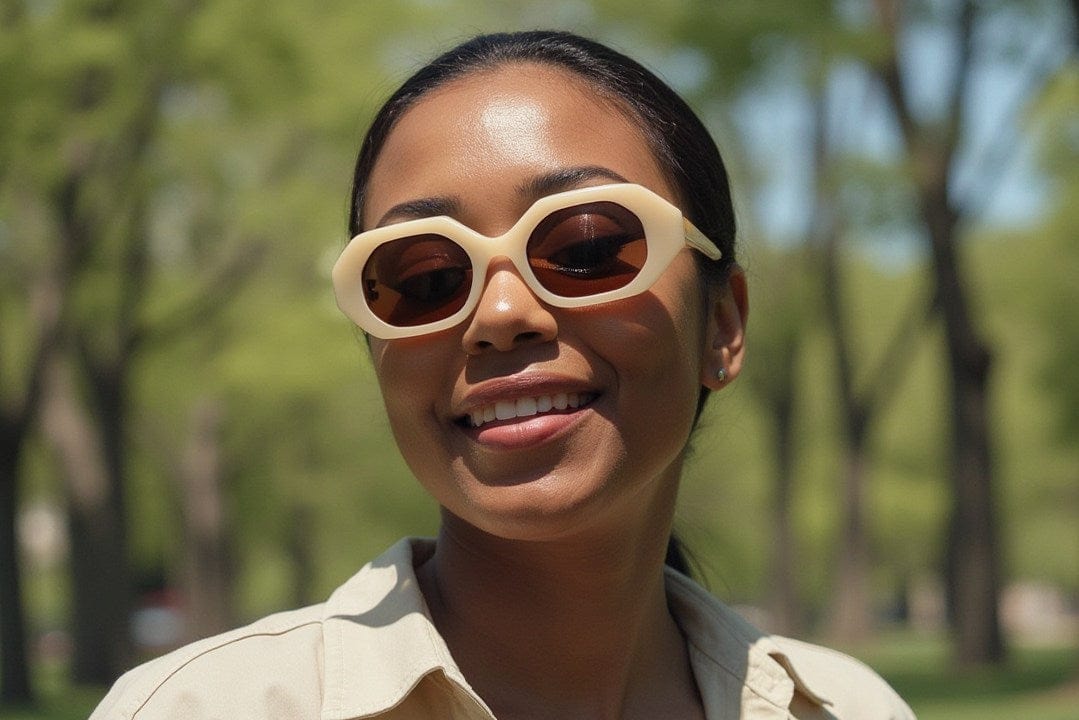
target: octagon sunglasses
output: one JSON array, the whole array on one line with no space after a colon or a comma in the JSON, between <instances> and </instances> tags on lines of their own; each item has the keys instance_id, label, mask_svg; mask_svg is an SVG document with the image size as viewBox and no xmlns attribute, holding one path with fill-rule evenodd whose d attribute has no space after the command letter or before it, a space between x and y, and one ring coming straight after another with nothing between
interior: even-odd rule
<instances>
[{"instance_id":1,"label":"octagon sunglasses","mask_svg":"<svg viewBox=\"0 0 1079 720\"><path fill-rule=\"evenodd\" d=\"M633 184L607 184L553 194L537 200L503 236L487 237L446 216L416 219L380 227L356 235L345 247L332 272L337 304L363 330L382 339L397 339L441 331L466 320L479 302L491 260L497 257L508 257L535 296L554 307L576 308L627 298L649 289L683 247L690 246L716 261L723 255L717 246L687 220L678 208L646 188Z\"/></svg>"}]
</instances>

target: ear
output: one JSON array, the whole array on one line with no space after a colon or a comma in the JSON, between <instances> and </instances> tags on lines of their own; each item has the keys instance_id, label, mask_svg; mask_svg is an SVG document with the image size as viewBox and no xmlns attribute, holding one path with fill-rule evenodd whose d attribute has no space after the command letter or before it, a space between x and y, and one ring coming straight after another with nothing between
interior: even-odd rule
<instances>
[{"instance_id":1,"label":"ear","mask_svg":"<svg viewBox=\"0 0 1079 720\"><path fill-rule=\"evenodd\" d=\"M700 381L702 385L712 390L719 390L737 377L742 368L745 350L744 341L749 308L747 284L744 270L735 264L724 287L711 293L708 305L709 315L705 331Z\"/></svg>"}]
</instances>

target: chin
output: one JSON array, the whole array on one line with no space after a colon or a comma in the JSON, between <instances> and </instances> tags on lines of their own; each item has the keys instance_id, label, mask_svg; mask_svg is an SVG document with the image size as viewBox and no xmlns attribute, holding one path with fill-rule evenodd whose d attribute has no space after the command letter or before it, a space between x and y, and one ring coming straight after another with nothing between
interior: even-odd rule
<instances>
[{"instance_id":1,"label":"chin","mask_svg":"<svg viewBox=\"0 0 1079 720\"><path fill-rule=\"evenodd\" d=\"M590 525L598 523L602 516L598 509L610 504L602 501L599 487L593 492L584 492L578 481L568 488L550 475L529 481L474 489L458 513L452 506L442 505L459 520L489 535L515 541L548 541L562 539L581 533Z\"/></svg>"}]
</instances>

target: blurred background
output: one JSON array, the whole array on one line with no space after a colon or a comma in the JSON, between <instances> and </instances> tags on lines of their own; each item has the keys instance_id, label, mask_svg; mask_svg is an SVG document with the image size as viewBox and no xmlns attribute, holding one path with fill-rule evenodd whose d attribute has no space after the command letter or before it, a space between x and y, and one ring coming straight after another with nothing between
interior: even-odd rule
<instances>
[{"instance_id":1,"label":"blurred background","mask_svg":"<svg viewBox=\"0 0 1079 720\"><path fill-rule=\"evenodd\" d=\"M447 0L328 0L315 4L220 0L0 0L0 718L84 718L120 671L179 644L280 609L316 602L401 535L434 534L438 515L394 450L363 342L334 306L328 271L344 243L351 167L367 122L382 99L433 54L480 31L556 26L595 37L642 61L688 98L715 135L731 169L752 296L748 371L713 400L696 435L676 523L711 590L767 628L835 644L873 663L924 718L1079 718L1079 4L1073 0L763 0L548 0L537 4Z\"/></svg>"}]
</instances>

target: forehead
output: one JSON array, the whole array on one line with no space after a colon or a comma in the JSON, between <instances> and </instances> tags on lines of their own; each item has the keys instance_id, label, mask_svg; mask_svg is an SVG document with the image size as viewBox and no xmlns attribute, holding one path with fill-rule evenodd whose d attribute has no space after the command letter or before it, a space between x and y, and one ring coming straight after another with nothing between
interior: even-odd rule
<instances>
[{"instance_id":1,"label":"forehead","mask_svg":"<svg viewBox=\"0 0 1079 720\"><path fill-rule=\"evenodd\" d=\"M566 70L538 64L522 63L473 73L453 81L423 97L404 114L389 135L370 176L364 213L365 228L386 209L407 199L437 195L454 195L467 200L470 194L493 195L527 183L529 179L568 167L595 166L608 168L629 181L644 185L673 201L672 192L635 115L586 80Z\"/></svg>"}]
</instances>

